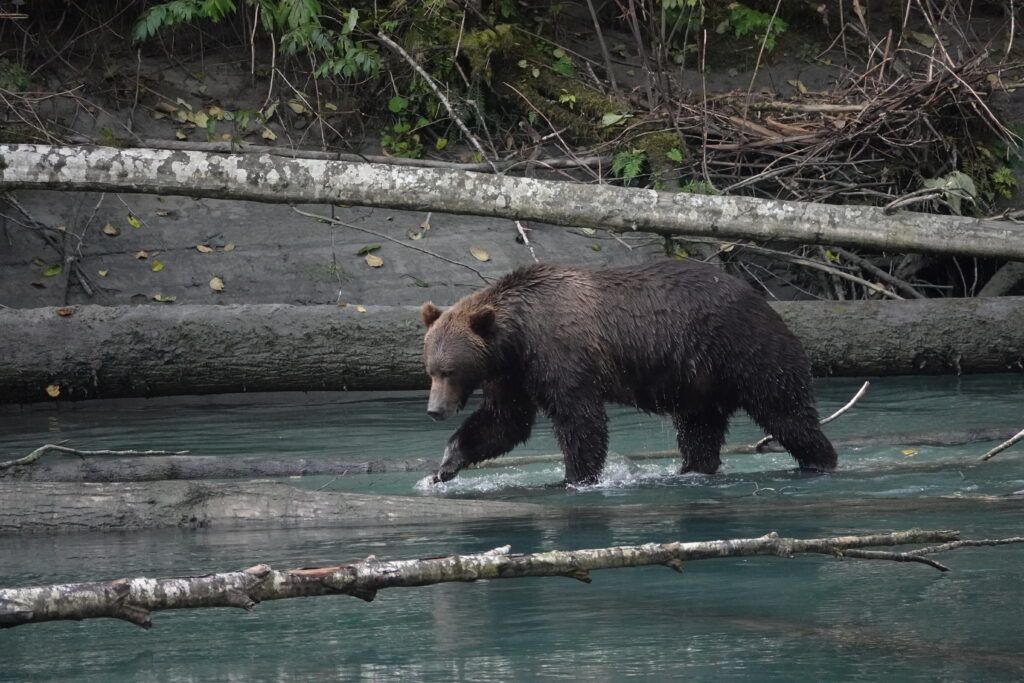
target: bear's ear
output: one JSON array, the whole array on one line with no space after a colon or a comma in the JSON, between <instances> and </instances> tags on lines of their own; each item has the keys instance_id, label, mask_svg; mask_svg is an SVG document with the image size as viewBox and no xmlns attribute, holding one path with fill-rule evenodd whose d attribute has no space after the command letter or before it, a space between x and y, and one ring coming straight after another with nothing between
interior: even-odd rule
<instances>
[{"instance_id":1,"label":"bear's ear","mask_svg":"<svg viewBox=\"0 0 1024 683\"><path fill-rule=\"evenodd\" d=\"M487 306L473 312L470 316L469 321L471 330L481 337L486 338L490 336L494 330L495 322L495 310L489 306Z\"/></svg>"},{"instance_id":2,"label":"bear's ear","mask_svg":"<svg viewBox=\"0 0 1024 683\"><path fill-rule=\"evenodd\" d=\"M431 302L425 302L420 308L421 318L425 326L428 328L440 317L442 311Z\"/></svg>"}]
</instances>

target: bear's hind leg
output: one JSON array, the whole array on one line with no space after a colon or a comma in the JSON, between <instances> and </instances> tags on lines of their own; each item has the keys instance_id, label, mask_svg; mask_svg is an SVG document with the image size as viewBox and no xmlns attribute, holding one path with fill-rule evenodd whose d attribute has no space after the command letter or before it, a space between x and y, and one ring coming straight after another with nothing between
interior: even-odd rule
<instances>
[{"instance_id":1,"label":"bear's hind leg","mask_svg":"<svg viewBox=\"0 0 1024 683\"><path fill-rule=\"evenodd\" d=\"M731 411L715 406L709 406L697 411L688 411L675 413L673 419L677 432L677 442L683 461L680 474L690 473L715 474L720 466L720 449L724 442Z\"/></svg>"},{"instance_id":2,"label":"bear's hind leg","mask_svg":"<svg viewBox=\"0 0 1024 683\"><path fill-rule=\"evenodd\" d=\"M796 414L782 411L774 407L766 409L761 408L755 412L749 411L756 422L769 434L773 435L797 462L801 470L824 472L834 471L837 464L837 455L831 443L822 432L815 410L799 410Z\"/></svg>"}]
</instances>

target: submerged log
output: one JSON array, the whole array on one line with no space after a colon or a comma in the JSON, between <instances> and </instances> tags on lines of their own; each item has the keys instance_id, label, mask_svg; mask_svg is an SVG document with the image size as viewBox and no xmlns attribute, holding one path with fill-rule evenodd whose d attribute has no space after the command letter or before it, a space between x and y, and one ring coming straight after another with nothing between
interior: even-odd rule
<instances>
[{"instance_id":1,"label":"submerged log","mask_svg":"<svg viewBox=\"0 0 1024 683\"><path fill-rule=\"evenodd\" d=\"M460 521L490 520L538 516L549 508L532 504L406 496L388 496L312 491L278 483L214 484L165 481L144 483L89 484L9 482L0 483L0 534L82 531L122 531L176 527L201 528L328 526L374 525L395 523L416 524L431 520Z\"/></svg>"},{"instance_id":2,"label":"submerged log","mask_svg":"<svg viewBox=\"0 0 1024 683\"><path fill-rule=\"evenodd\" d=\"M668 518L759 518L769 505L776 518L789 515L804 519L863 514L960 514L984 510L1017 514L1024 509L1024 491L1006 495L961 494L910 499L895 497L843 499L785 495L751 480L752 496L718 500L711 506L707 500L654 506L608 506L588 510L528 503L410 496L386 496L306 490L282 483L229 484L164 481L137 483L0 482L0 535L109 531L115 532L165 528L260 529L308 527L337 527L394 524L404 525L509 520L545 520L590 517L594 520ZM946 463L945 469L965 466Z\"/></svg>"},{"instance_id":3,"label":"submerged log","mask_svg":"<svg viewBox=\"0 0 1024 683\"><path fill-rule=\"evenodd\" d=\"M793 241L812 244L867 247L883 251L934 252L1024 260L1024 232L1014 225L991 220L900 211L890 215L879 207L826 205L735 196L713 196L483 174L471 172L306 159L289 159L267 154L217 154L198 151L72 147L22 144L0 146L0 189L58 189L166 194L283 203L325 204L330 203L491 216L570 226L688 236Z\"/></svg>"},{"instance_id":4,"label":"submerged log","mask_svg":"<svg viewBox=\"0 0 1024 683\"><path fill-rule=\"evenodd\" d=\"M379 590L398 587L416 587L453 582L558 576L591 583L590 571L661 564L680 573L684 562L729 557L771 556L787 558L803 554L819 554L849 558L921 563L946 572L948 568L926 556L961 548L1024 542L1024 538L961 541L959 532L912 530L867 535L809 539L783 538L773 532L760 537L691 542L678 542L573 550L556 550L531 554L512 554L508 545L478 554L388 561L371 557L351 564L276 571L264 563L238 571L197 576L156 579L147 577L32 587L0 589L0 628L56 620L79 620L93 618L118 618L145 628L152 627L152 613L160 610L209 607L233 607L251 610L261 601L327 595L348 595L371 602ZM889 547L923 543L939 544L899 553L865 549L875 547Z\"/></svg>"},{"instance_id":5,"label":"submerged log","mask_svg":"<svg viewBox=\"0 0 1024 683\"><path fill-rule=\"evenodd\" d=\"M0 480L64 482L125 482L314 476L346 476L370 474L414 472L426 474L436 471L440 458L440 453L432 457L356 461L327 457L302 457L277 455L253 456L158 455L138 457L102 457L46 456L45 460L0 469ZM885 445L900 446L949 446L1010 439L1015 430L993 428L966 431L845 437L830 439L838 450ZM562 454L548 454L504 457L479 463L469 469L489 469L562 462ZM727 445L721 450L724 456L754 455L765 452L786 452L776 444L769 444L758 451L753 445ZM628 461L638 461L680 457L677 450L623 454ZM444 443L439 440L437 444L439 451Z\"/></svg>"},{"instance_id":6,"label":"submerged log","mask_svg":"<svg viewBox=\"0 0 1024 683\"><path fill-rule=\"evenodd\" d=\"M297 390L378 390L422 388L427 385L421 357L422 327L413 307L349 307L266 305L80 307L69 309L0 309L0 402L50 401L46 388L57 384L60 399L74 399ZM817 375L850 376L1000 372L1024 369L1024 297L974 299L937 299L902 301L789 302L772 304L803 342Z\"/></svg>"}]
</instances>

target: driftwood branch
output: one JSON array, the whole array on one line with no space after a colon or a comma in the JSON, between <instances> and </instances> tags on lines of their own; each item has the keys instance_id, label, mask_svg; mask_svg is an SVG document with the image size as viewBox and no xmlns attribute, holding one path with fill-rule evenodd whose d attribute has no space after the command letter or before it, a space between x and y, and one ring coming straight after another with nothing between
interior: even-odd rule
<instances>
[{"instance_id":1,"label":"driftwood branch","mask_svg":"<svg viewBox=\"0 0 1024 683\"><path fill-rule=\"evenodd\" d=\"M1011 447L1023 439L1024 439L1024 430L1022 430L1006 441L991 449L978 459L981 461L987 461L999 453Z\"/></svg>"},{"instance_id":2,"label":"driftwood branch","mask_svg":"<svg viewBox=\"0 0 1024 683\"><path fill-rule=\"evenodd\" d=\"M987 219L902 212L887 216L881 208L793 202L736 196L713 196L601 185L590 185L466 172L335 161L287 159L270 155L226 155L189 151L66 147L0 144L0 189L55 189L152 193L283 203L333 203L490 216L620 231L647 231L667 235L712 237L717 239L776 240L872 248L876 250L947 253L1024 260L1024 237L1017 226Z\"/></svg>"},{"instance_id":3,"label":"driftwood branch","mask_svg":"<svg viewBox=\"0 0 1024 683\"><path fill-rule=\"evenodd\" d=\"M80 450L56 444L46 444L34 450L24 457L0 463L0 472L14 467L28 465L38 460L48 452L58 452L76 455L83 458L87 456L139 456L162 455L181 455L186 454L190 451L142 450Z\"/></svg>"},{"instance_id":4,"label":"driftwood branch","mask_svg":"<svg viewBox=\"0 0 1024 683\"><path fill-rule=\"evenodd\" d=\"M263 304L213 306L189 305L104 307L76 306L71 316L59 316L54 308L0 311L0 402L52 401L45 387L60 385L60 400L71 399L272 391L419 389L427 385L422 363L422 326L414 307L299 306ZM865 376L895 374L941 374L1019 371L1024 365L1024 296L999 298L777 303L772 305L802 342L817 376Z\"/></svg>"},{"instance_id":5,"label":"driftwood branch","mask_svg":"<svg viewBox=\"0 0 1024 683\"><path fill-rule=\"evenodd\" d=\"M696 542L677 542L512 555L509 545L481 553L422 559L386 561L371 557L354 563L305 569L275 570L263 563L244 570L196 577L123 579L33 587L0 589L0 628L57 620L78 620L103 617L121 619L148 629L152 624L152 613L160 610L207 607L234 607L250 610L261 601L325 595L349 595L370 602L382 588L415 587L452 582L558 576L591 582L590 571L661 564L681 573L684 562L727 557L771 556L787 558L803 554L822 554L840 557L925 563L944 571L948 568L911 552L868 551L863 548L926 543L943 543L928 550L930 555L963 546L957 531L912 530L867 535L809 539L783 538L773 532L760 537ZM990 545L1023 542L1024 537L984 542Z\"/></svg>"}]
</instances>

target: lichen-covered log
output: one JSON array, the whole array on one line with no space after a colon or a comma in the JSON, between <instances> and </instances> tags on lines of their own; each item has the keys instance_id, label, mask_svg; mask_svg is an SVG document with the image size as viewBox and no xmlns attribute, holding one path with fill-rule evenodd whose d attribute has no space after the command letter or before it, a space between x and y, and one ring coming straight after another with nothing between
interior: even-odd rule
<instances>
[{"instance_id":1,"label":"lichen-covered log","mask_svg":"<svg viewBox=\"0 0 1024 683\"><path fill-rule=\"evenodd\" d=\"M48 482L125 482L314 476L347 476L370 474L416 472L425 474L436 472L440 456L440 451L432 457L396 458L357 461L326 457L264 456L169 455L118 457L81 457L71 454L55 454L27 464L0 469L0 480ZM987 428L966 431L836 437L831 440L837 450L885 445L904 447L948 446L982 442L1004 441L1015 435L1016 429ZM478 463L470 469L503 468L561 462L562 454L508 456ZM623 454L628 461L638 461L680 457L676 450ZM755 455L759 452L751 445L725 445L722 450L724 456ZM786 452L776 443L770 443L760 452ZM924 463L926 469L949 463ZM909 465L901 464L901 471L906 471ZM434 444L440 449L444 443Z\"/></svg>"},{"instance_id":2,"label":"lichen-covered log","mask_svg":"<svg viewBox=\"0 0 1024 683\"><path fill-rule=\"evenodd\" d=\"M427 386L421 358L422 330L416 310L410 307L349 307L268 305L200 306L77 307L60 316L56 309L0 309L0 402L48 401L47 387L59 386L59 399L74 399L264 391L413 389ZM936 299L891 302L871 301L777 303L773 305L804 344L817 375L851 376L1019 371L1024 365L1024 297L975 299Z\"/></svg>"},{"instance_id":3,"label":"lichen-covered log","mask_svg":"<svg viewBox=\"0 0 1024 683\"><path fill-rule=\"evenodd\" d=\"M152 193L284 203L332 203L501 217L622 231L638 230L665 234L760 240L790 240L796 242L872 248L876 250L948 253L1024 260L1024 231L1012 224L968 217L942 216L902 211L887 216L881 208L801 203L736 196L710 196L444 170L309 159L288 159L268 154L236 155L177 150L64 147L41 145L0 145L0 190L20 188Z\"/></svg>"},{"instance_id":4,"label":"lichen-covered log","mask_svg":"<svg viewBox=\"0 0 1024 683\"><path fill-rule=\"evenodd\" d=\"M172 481L144 483L62 483L0 482L0 534L41 533L79 531L124 531L175 527L204 528L378 525L392 523L415 524L430 520L468 521L533 516L544 513L548 508L540 505L491 501L455 500L408 496L380 496L364 494L312 491L277 483L224 484Z\"/></svg>"},{"instance_id":5,"label":"lichen-covered log","mask_svg":"<svg viewBox=\"0 0 1024 683\"><path fill-rule=\"evenodd\" d=\"M33 587L0 589L0 628L56 620L76 620L105 617L122 619L148 629L153 611L173 609L209 607L238 607L250 610L260 601L327 595L350 595L370 602L381 589L432 585L441 583L533 577L563 576L590 583L589 571L661 564L681 572L683 562L726 557L773 556L788 558L800 554L817 554L923 563L942 570L947 568L923 556L967 545L995 545L1024 540L960 541L959 532L911 530L879 534L806 539L782 538L774 532L755 538L669 543L522 554L511 554L508 546L477 554L423 559L386 561L371 557L352 564L280 571L262 563L244 570L193 577L124 579ZM860 550L865 548L941 542L945 545L898 553Z\"/></svg>"}]
</instances>

